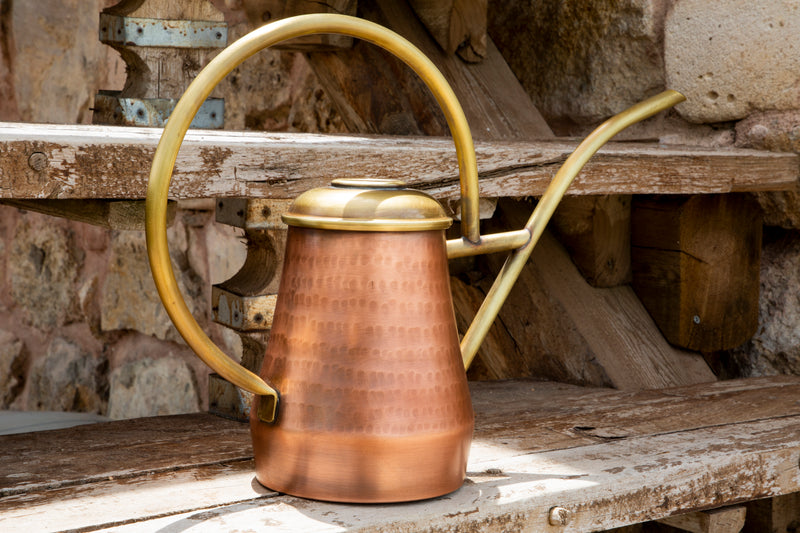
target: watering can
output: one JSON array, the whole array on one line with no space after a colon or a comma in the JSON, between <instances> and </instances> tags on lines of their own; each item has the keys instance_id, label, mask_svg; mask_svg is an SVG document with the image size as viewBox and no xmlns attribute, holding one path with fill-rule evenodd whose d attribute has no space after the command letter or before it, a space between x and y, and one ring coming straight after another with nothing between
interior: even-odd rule
<instances>
[{"instance_id":1,"label":"watering can","mask_svg":"<svg viewBox=\"0 0 800 533\"><path fill-rule=\"evenodd\" d=\"M465 372L568 185L591 156L619 130L682 101L684 96L669 90L616 115L593 132L563 164L523 229L485 236L479 234L477 165L471 134L462 109L447 81L428 58L404 38L377 24L344 15L320 14L291 17L259 28L227 47L200 72L177 104L163 132L152 165L146 203L147 250L155 283L168 314L189 346L216 372L254 396L250 419L257 481L270 489L312 499L364 503L410 501L443 495L458 489L464 481L473 428L473 414ZM436 199L392 179L360 179L347 175L325 187L301 193L283 219L289 228L274 320L260 376L234 363L208 338L191 315L179 291L170 262L166 236L166 207L170 179L180 145L193 117L217 83L249 56L280 41L316 33L334 33L360 38L388 50L409 65L429 87L444 112L455 143L460 174L462 238L446 241L445 230L452 222ZM447 259L503 251L511 253L460 344L449 286Z\"/></svg>"}]
</instances>

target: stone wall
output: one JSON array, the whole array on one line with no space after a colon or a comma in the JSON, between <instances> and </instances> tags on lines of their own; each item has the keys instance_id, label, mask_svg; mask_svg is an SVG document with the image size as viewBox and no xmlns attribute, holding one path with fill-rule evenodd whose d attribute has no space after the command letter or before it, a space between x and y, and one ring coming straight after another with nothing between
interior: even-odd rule
<instances>
[{"instance_id":1,"label":"stone wall","mask_svg":"<svg viewBox=\"0 0 800 533\"><path fill-rule=\"evenodd\" d=\"M191 412L206 408L208 371L181 340L160 304L150 275L143 231L112 231L0 205L0 285L0 409L85 411L120 418ZM121 89L125 79L125 67L115 51L97 41L99 11L115 0L45 0L34 2L0 1L0 41L0 120L53 123L91 123L93 98L99 89ZM344 128L302 56L292 53L267 50L250 59L245 66L235 70L222 84L226 105L226 128L283 131L340 131ZM234 332L210 322L210 285L230 278L244 262L245 250L240 232L214 222L213 201L180 201L175 223L169 228L170 247L181 288L195 315L211 337L235 357L241 353L241 342ZM240 2L215 2L227 17L230 42L250 30Z\"/></svg>"}]
</instances>

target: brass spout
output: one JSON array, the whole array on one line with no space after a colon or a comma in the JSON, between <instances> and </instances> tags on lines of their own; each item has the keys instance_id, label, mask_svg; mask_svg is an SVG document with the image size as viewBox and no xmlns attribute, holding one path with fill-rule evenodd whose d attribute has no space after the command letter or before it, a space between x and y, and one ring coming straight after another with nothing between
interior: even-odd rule
<instances>
[{"instance_id":1,"label":"brass spout","mask_svg":"<svg viewBox=\"0 0 800 533\"><path fill-rule=\"evenodd\" d=\"M461 349L465 368L469 367L497 315L554 212L569 186L589 159L607 142L616 134L631 125L652 116L685 100L685 96L675 90L668 90L635 105L607 120L586 137L562 165L538 203L524 229L530 233L530 238L521 246L513 250L507 259L463 339L461 343ZM471 248L482 254L481 244L467 245L457 239L448 242L448 252L453 252L451 257L472 254L455 252L466 248ZM507 235L509 243L519 239L519 230L493 236L500 241ZM491 251L503 247L493 243L495 247Z\"/></svg>"}]
</instances>

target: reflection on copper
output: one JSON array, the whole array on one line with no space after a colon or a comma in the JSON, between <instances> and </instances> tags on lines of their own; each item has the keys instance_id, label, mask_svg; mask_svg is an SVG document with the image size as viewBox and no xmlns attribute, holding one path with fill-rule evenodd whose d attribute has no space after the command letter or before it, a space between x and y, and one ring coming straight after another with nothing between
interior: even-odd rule
<instances>
[{"instance_id":1,"label":"reflection on copper","mask_svg":"<svg viewBox=\"0 0 800 533\"><path fill-rule=\"evenodd\" d=\"M450 290L443 231L395 232L363 232L322 230L290 227L283 273L273 326L261 374L282 393L277 423L259 422L253 409L252 429L258 481L274 490L315 499L354 502L382 502L416 500L445 494L457 489L463 481L473 425L473 414L458 341Z\"/></svg>"}]
</instances>

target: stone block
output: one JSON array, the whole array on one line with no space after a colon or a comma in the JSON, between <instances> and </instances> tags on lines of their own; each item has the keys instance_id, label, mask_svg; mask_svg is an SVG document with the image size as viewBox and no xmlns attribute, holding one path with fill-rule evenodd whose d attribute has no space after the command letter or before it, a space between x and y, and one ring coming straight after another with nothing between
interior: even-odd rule
<instances>
[{"instance_id":1,"label":"stone block","mask_svg":"<svg viewBox=\"0 0 800 533\"><path fill-rule=\"evenodd\" d=\"M111 372L108 411L108 418L120 419L188 413L199 411L199 399L198 390L194 374L187 363L177 357L165 357L157 359L147 358L129 363Z\"/></svg>"},{"instance_id":2,"label":"stone block","mask_svg":"<svg viewBox=\"0 0 800 533\"><path fill-rule=\"evenodd\" d=\"M759 328L750 341L731 353L736 375L755 376L782 374L800 375L800 291L800 236L795 232L786 232L778 238L765 240L762 253L759 310Z\"/></svg>"},{"instance_id":3,"label":"stone block","mask_svg":"<svg viewBox=\"0 0 800 533\"><path fill-rule=\"evenodd\" d=\"M16 398L20 392L24 384L24 377L23 372L27 357L24 348L23 342L15 336L11 331L0 330L0 409L7 409Z\"/></svg>"},{"instance_id":4,"label":"stone block","mask_svg":"<svg viewBox=\"0 0 800 533\"><path fill-rule=\"evenodd\" d=\"M112 236L107 275L102 291L100 315L101 330L107 332L117 330L136 330L162 340L179 341L180 337L170 320L157 293L151 274L148 260L144 233L136 231L119 231ZM191 312L202 312L206 306L204 296L204 282L189 269L186 254L187 245L184 233L180 228L170 234L170 250L179 287Z\"/></svg>"},{"instance_id":5,"label":"stone block","mask_svg":"<svg viewBox=\"0 0 800 533\"><path fill-rule=\"evenodd\" d=\"M764 2L754 2L750 0L723 0L712 2L705 0L677 0L666 20L664 38L664 58L667 86L685 94L688 100L676 108L686 120L699 123L708 123L738 120L758 110L786 110L800 107L800 5L793 1L779 0Z\"/></svg>"},{"instance_id":6,"label":"stone block","mask_svg":"<svg viewBox=\"0 0 800 533\"><path fill-rule=\"evenodd\" d=\"M64 226L48 223L46 217L35 215L27 215L20 218L13 240L7 263L11 284L11 297L22 310L26 321L39 329L48 331L71 322L75 319L76 309L74 285L79 267L79 255L69 232Z\"/></svg>"},{"instance_id":7,"label":"stone block","mask_svg":"<svg viewBox=\"0 0 800 533\"><path fill-rule=\"evenodd\" d=\"M14 86L21 117L24 121L55 123L89 123L93 114L90 109L97 86L103 83L100 78L108 73L100 66L107 60L105 47L98 40L98 15L102 2L95 0L62 0L58 1L14 2L13 7L8 3L9 19L9 31L13 31Z\"/></svg>"},{"instance_id":8,"label":"stone block","mask_svg":"<svg viewBox=\"0 0 800 533\"><path fill-rule=\"evenodd\" d=\"M527 1L489 2L489 34L534 103L557 132L564 135L566 125L596 123L663 89L664 85L663 65L660 51L665 2L658 0L546 0Z\"/></svg>"},{"instance_id":9,"label":"stone block","mask_svg":"<svg viewBox=\"0 0 800 533\"><path fill-rule=\"evenodd\" d=\"M104 357L97 357L70 341L57 336L49 346L45 357L37 359L32 366L28 380L28 390L27 407L34 410L53 411L75 411L101 413L105 411L108 389L106 373L108 364Z\"/></svg>"}]
</instances>

